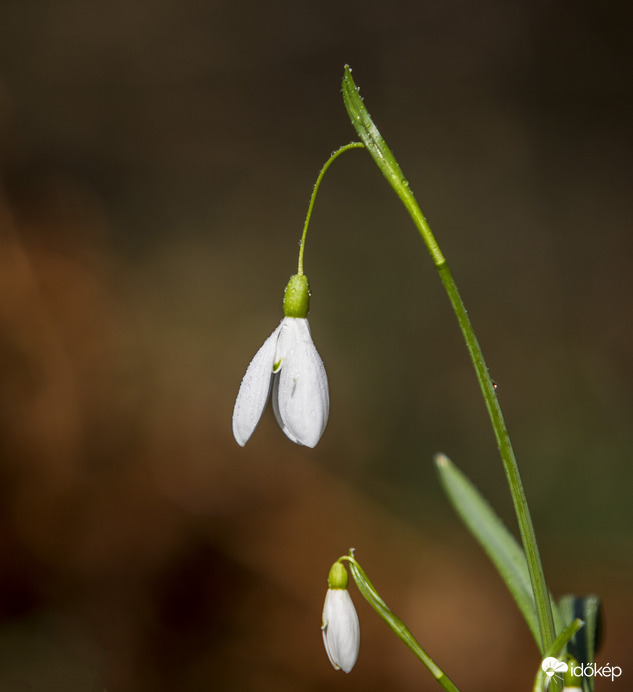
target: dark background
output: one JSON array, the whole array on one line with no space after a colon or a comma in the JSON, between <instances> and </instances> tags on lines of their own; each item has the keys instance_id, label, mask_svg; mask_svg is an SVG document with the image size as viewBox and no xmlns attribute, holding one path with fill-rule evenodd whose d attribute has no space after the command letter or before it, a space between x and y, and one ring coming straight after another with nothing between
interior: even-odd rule
<instances>
[{"instance_id":1,"label":"dark background","mask_svg":"<svg viewBox=\"0 0 633 692\"><path fill-rule=\"evenodd\" d=\"M0 14L0 692L216 690L434 690L438 686L353 590L363 628L360 658L351 676L333 672L321 647L320 616L329 565L352 545L379 591L464 692L530 688L540 658L502 583L449 508L433 473L432 454L441 449L466 471L514 530L511 505L496 447L463 342L435 271L408 217L365 152L349 152L328 172L317 200L304 259L312 290L311 326L330 378L331 416L324 438L314 451L290 444L268 411L245 450L232 441L230 420L235 393L248 361L280 319L282 290L296 265L297 245L314 178L331 151L355 137L339 95L344 63L349 63L373 116L396 154L456 276L495 381L524 478L552 592L600 593L605 603L605 644L598 663L622 666L624 677L599 689L629 689L633 575L631 516L633 386L631 308L633 109L632 11L630 2L540 1L301 2L12 0Z\"/></svg>"}]
</instances>

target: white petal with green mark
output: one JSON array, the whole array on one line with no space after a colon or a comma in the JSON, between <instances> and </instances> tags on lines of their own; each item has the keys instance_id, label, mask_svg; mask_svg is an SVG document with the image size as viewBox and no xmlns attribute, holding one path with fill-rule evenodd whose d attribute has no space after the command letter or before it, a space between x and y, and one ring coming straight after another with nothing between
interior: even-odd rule
<instances>
[{"instance_id":1,"label":"white petal with green mark","mask_svg":"<svg viewBox=\"0 0 633 692\"><path fill-rule=\"evenodd\" d=\"M242 380L236 400L233 413L233 434L239 445L244 446L254 431L260 419L269 396L278 337L284 321L284 319L266 340L251 361Z\"/></svg>"},{"instance_id":2,"label":"white petal with green mark","mask_svg":"<svg viewBox=\"0 0 633 692\"><path fill-rule=\"evenodd\" d=\"M282 362L280 372L274 376L273 387L273 408L277 419L284 432L293 442L313 448L320 439L324 431L329 413L329 394L327 377L323 363L313 343L307 318L285 318L282 324L274 358L275 362Z\"/></svg>"}]
</instances>

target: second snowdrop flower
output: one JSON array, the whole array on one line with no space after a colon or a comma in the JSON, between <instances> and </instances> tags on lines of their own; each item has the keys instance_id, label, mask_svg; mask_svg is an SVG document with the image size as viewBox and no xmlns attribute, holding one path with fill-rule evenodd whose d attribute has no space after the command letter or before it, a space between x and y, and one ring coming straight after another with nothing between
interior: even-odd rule
<instances>
[{"instance_id":1,"label":"second snowdrop flower","mask_svg":"<svg viewBox=\"0 0 633 692\"><path fill-rule=\"evenodd\" d=\"M325 600L322 617L322 633L324 645L329 659L334 668L349 673L355 664L358 656L360 643L360 630L358 617L350 595L347 589L348 581L347 571L342 563L338 561L332 565L328 578L328 589Z\"/></svg>"},{"instance_id":2,"label":"second snowdrop flower","mask_svg":"<svg viewBox=\"0 0 633 692\"><path fill-rule=\"evenodd\" d=\"M261 417L272 389L273 410L280 426L289 439L298 444L313 447L317 444L325 429L329 412L329 397L327 377L323 363L313 343L307 318L309 303L309 290L307 277L301 273L291 277L284 294L284 318L255 355L247 369L239 389L233 413L233 433L237 442L244 446L254 431Z\"/></svg>"}]
</instances>

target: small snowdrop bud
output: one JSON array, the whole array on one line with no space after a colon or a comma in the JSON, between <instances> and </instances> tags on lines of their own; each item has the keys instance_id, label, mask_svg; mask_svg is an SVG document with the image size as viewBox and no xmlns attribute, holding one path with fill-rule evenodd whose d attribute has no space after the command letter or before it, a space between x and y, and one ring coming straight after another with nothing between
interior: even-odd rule
<instances>
[{"instance_id":1,"label":"small snowdrop bud","mask_svg":"<svg viewBox=\"0 0 633 692\"><path fill-rule=\"evenodd\" d=\"M348 590L348 576L347 571L343 564L338 561L332 565L328 578L328 589L325 600L322 618L322 632L325 649L331 663L336 670L342 669L346 673L350 672L355 664L359 653L360 633L358 617Z\"/></svg>"}]
</instances>

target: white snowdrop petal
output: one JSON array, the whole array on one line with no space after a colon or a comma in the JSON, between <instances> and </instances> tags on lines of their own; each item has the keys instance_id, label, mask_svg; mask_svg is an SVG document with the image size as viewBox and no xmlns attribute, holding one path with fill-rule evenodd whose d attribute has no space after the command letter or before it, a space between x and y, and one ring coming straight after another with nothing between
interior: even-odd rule
<instances>
[{"instance_id":1,"label":"white snowdrop petal","mask_svg":"<svg viewBox=\"0 0 633 692\"><path fill-rule=\"evenodd\" d=\"M322 436L329 414L329 397L327 377L323 363L313 343L307 318L285 318L275 358L283 357L283 363L279 374L275 376L273 388L273 405L276 417L285 434L294 442L313 448Z\"/></svg>"},{"instance_id":2,"label":"white snowdrop petal","mask_svg":"<svg viewBox=\"0 0 633 692\"><path fill-rule=\"evenodd\" d=\"M280 370L283 365L286 356L291 347L294 337L294 318L284 317L281 322L278 335L274 358L274 367L273 371L276 373Z\"/></svg>"},{"instance_id":3,"label":"white snowdrop petal","mask_svg":"<svg viewBox=\"0 0 633 692\"><path fill-rule=\"evenodd\" d=\"M276 373L273 375L272 394L272 404L275 417L281 429L291 441L297 444L301 444L287 428L282 419L278 404L279 396L280 373Z\"/></svg>"},{"instance_id":4,"label":"white snowdrop petal","mask_svg":"<svg viewBox=\"0 0 633 692\"><path fill-rule=\"evenodd\" d=\"M350 595L348 589L328 589L324 605L322 620L322 632L325 649L334 668L349 673L355 664L358 656L360 643L360 628L357 614Z\"/></svg>"},{"instance_id":5,"label":"white snowdrop petal","mask_svg":"<svg viewBox=\"0 0 633 692\"><path fill-rule=\"evenodd\" d=\"M244 446L254 431L260 419L269 396L277 341L283 322L283 320L257 352L250 363L242 380L235 403L233 414L233 434L239 445Z\"/></svg>"}]
</instances>

